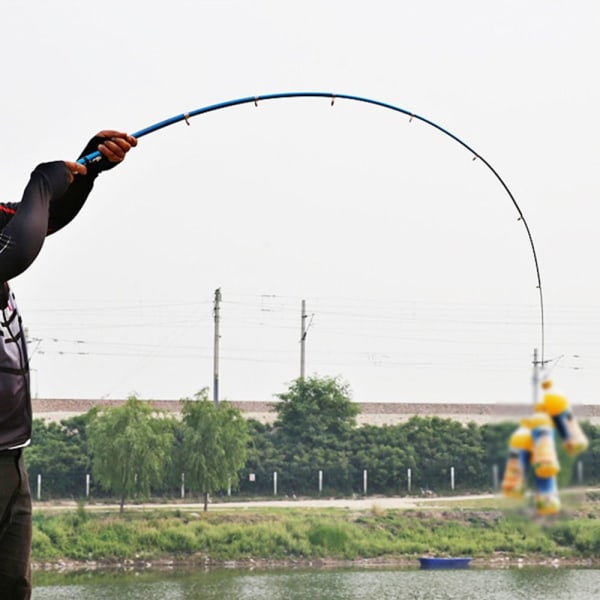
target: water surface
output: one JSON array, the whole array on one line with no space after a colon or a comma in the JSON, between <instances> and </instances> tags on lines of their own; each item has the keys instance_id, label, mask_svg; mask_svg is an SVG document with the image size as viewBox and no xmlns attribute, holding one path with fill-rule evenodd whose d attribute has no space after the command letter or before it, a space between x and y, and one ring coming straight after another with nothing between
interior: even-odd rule
<instances>
[{"instance_id":1,"label":"water surface","mask_svg":"<svg viewBox=\"0 0 600 600\"><path fill-rule=\"evenodd\" d=\"M547 600L600 600L600 570L562 568L482 569L426 571L415 569L310 569L238 570L230 569L182 571L78 573L64 574L35 574L33 600L61 600L81 598L88 600L176 600L246 600L259 598L265 600L351 600L369 598L380 600Z\"/></svg>"}]
</instances>

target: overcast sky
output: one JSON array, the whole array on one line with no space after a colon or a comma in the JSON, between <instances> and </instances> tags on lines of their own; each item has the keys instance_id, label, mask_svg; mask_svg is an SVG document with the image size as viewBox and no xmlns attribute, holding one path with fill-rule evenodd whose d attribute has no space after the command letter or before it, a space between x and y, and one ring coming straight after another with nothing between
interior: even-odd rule
<instances>
[{"instance_id":1,"label":"overcast sky","mask_svg":"<svg viewBox=\"0 0 600 600\"><path fill-rule=\"evenodd\" d=\"M99 178L86 206L71 226L49 238L33 267L12 282L31 340L34 395L47 398L122 398L134 393L145 399L190 397L213 382L213 292L221 288L220 397L232 400L270 400L300 374L301 301L307 304L306 374L338 376L349 384L356 401L462 402L531 402L532 351L541 349L540 305L534 261L527 233L509 196L489 169L453 140L428 125L388 110L345 100L298 99L251 104L207 114L142 138L124 165ZM101 128L117 128L133 132L173 115L234 98L280 92L317 91L351 94L393 104L431 120L458 136L491 164L511 190L530 227L539 261L545 310L545 359L553 359L553 378L574 403L597 403L600 380L600 306L598 209L600 6L592 0L408 2L200 0L79 2L62 0L3 0L0 20L2 139L0 147L0 200L19 201L30 171L40 161L76 158L86 141Z\"/></svg>"}]
</instances>

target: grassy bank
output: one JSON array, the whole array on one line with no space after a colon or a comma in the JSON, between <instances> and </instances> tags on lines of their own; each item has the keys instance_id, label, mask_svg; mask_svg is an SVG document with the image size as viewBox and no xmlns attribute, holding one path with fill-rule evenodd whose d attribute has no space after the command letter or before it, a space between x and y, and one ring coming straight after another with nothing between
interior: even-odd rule
<instances>
[{"instance_id":1,"label":"grassy bank","mask_svg":"<svg viewBox=\"0 0 600 600\"><path fill-rule=\"evenodd\" d=\"M533 560L560 558L564 560L591 559L600 555L600 502L587 501L556 519L534 519L527 511L501 510L495 507L459 505L424 509L398 510L381 510L374 504L370 510L356 511L340 509L272 509L216 510L205 513L177 510L131 510L120 516L114 512L90 511L81 506L69 511L36 511L34 516L33 559L35 565L64 562L95 564L135 563L168 561L209 564L237 561L281 562L382 560L399 563L414 560L422 554L449 555L467 555L486 561L523 558Z\"/></svg>"}]
</instances>

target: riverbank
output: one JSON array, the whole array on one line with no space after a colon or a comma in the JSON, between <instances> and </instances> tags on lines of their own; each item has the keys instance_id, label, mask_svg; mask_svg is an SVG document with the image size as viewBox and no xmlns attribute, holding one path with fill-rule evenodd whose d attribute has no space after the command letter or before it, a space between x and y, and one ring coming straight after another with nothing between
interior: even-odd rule
<instances>
[{"instance_id":1,"label":"riverbank","mask_svg":"<svg viewBox=\"0 0 600 600\"><path fill-rule=\"evenodd\" d=\"M510 567L533 565L597 566L600 553L600 503L595 495L587 494L569 502L561 515L554 518L535 518L522 504L506 503L491 496L474 499L432 499L404 509L386 508L382 499L373 500L369 507L353 505L349 500L344 507L302 506L300 502L291 507L221 504L205 513L179 507L162 508L150 505L129 509L122 515L101 506L54 507L36 508L34 512L33 569L72 569L121 568L131 569L193 567L275 568L279 566L317 567L342 566L415 566L422 555L473 557L473 566Z\"/></svg>"},{"instance_id":2,"label":"riverbank","mask_svg":"<svg viewBox=\"0 0 600 600\"><path fill-rule=\"evenodd\" d=\"M64 573L101 571L106 572L180 571L197 570L228 569L253 571L268 570L311 569L367 569L371 570L395 568L402 569L418 568L420 564L417 556L413 557L406 556L392 558L343 560L329 559L302 560L294 559L282 560L260 559L251 559L220 561L214 561L207 558L198 559L164 558L153 560L132 560L116 561L112 560L88 561L61 560L41 563L37 562L31 563L34 572L51 572ZM495 553L491 556L473 558L470 564L471 568L499 569L550 568L591 568L600 569L600 557L578 558L552 557L541 554L515 557L504 553Z\"/></svg>"}]
</instances>

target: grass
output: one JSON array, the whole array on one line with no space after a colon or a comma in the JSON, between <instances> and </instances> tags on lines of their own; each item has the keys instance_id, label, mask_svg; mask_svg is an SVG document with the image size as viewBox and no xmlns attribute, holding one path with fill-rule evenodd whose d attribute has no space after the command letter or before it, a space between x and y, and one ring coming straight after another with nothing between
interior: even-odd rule
<instances>
[{"instance_id":1,"label":"grass","mask_svg":"<svg viewBox=\"0 0 600 600\"><path fill-rule=\"evenodd\" d=\"M425 553L440 555L466 555L484 559L500 554L511 557L581 558L598 556L600 552L600 501L589 501L572 506L558 519L537 519L521 507L507 510L503 500L478 500L442 501L435 506L408 510L385 510L374 504L371 510L355 511L340 509L267 508L238 510L225 508L204 513L162 509L128 510L122 516L112 512L88 511L82 504L72 510L52 511L36 510L34 515L33 560L36 564L61 561L92 561L106 563L128 561L153 561L166 559L189 562L334 560L349 561L368 559L411 560Z\"/></svg>"}]
</instances>

